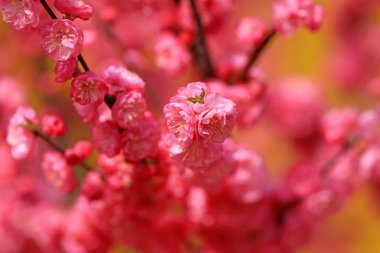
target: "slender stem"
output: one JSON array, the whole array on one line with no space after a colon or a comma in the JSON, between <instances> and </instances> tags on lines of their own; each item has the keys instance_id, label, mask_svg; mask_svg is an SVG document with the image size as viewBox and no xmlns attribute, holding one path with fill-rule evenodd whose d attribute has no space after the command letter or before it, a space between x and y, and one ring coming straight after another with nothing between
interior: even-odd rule
<instances>
[{"instance_id":1,"label":"slender stem","mask_svg":"<svg viewBox=\"0 0 380 253\"><path fill-rule=\"evenodd\" d=\"M42 5L51 18L52 19L58 19L57 15L56 15L50 7L48 3L44 0L40 0L41 5ZM78 60L81 64L83 68L86 72L90 70L88 66L88 65L85 60L81 54L79 54L77 58Z\"/></svg>"},{"instance_id":2,"label":"slender stem","mask_svg":"<svg viewBox=\"0 0 380 253\"><path fill-rule=\"evenodd\" d=\"M40 2L46 11L52 19L58 19L58 18L48 4L45 0L40 0Z\"/></svg>"},{"instance_id":3,"label":"slender stem","mask_svg":"<svg viewBox=\"0 0 380 253\"><path fill-rule=\"evenodd\" d=\"M63 155L65 154L65 150L57 144L55 143L48 137L40 131L37 129L35 129L31 131L33 131L34 135L40 138L44 141L54 149ZM83 161L80 165L86 170L88 171L92 171L92 168L85 163Z\"/></svg>"},{"instance_id":4,"label":"slender stem","mask_svg":"<svg viewBox=\"0 0 380 253\"><path fill-rule=\"evenodd\" d=\"M249 71L251 67L259 58L261 54L273 38L276 33L274 29L272 29L263 40L260 45L256 48L253 49L248 60L245 65L241 71L238 75L235 81L247 81L248 77Z\"/></svg>"},{"instance_id":5,"label":"slender stem","mask_svg":"<svg viewBox=\"0 0 380 253\"><path fill-rule=\"evenodd\" d=\"M195 0L190 0L191 7L193 15L194 20L196 24L197 32L197 42L196 49L198 54L200 67L202 72L203 72L204 77L214 77L216 76L214 67L213 66L207 46L205 34L202 23L201 17L195 2Z\"/></svg>"}]
</instances>

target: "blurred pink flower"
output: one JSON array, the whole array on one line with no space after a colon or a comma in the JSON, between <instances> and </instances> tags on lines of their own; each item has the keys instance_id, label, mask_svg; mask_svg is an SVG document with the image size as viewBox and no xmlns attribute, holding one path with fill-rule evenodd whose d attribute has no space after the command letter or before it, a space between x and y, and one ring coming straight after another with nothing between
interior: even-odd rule
<instances>
[{"instance_id":1,"label":"blurred pink flower","mask_svg":"<svg viewBox=\"0 0 380 253\"><path fill-rule=\"evenodd\" d=\"M108 89L105 82L100 78L96 76L93 72L86 72L74 78L71 85L70 95L73 101L82 105L95 104L99 104L103 101Z\"/></svg>"},{"instance_id":2,"label":"blurred pink flower","mask_svg":"<svg viewBox=\"0 0 380 253\"><path fill-rule=\"evenodd\" d=\"M87 20L91 18L92 14L92 7L84 2L83 0L54 0L54 5L61 13L66 14L73 18L79 18L85 20Z\"/></svg>"},{"instance_id":3,"label":"blurred pink flower","mask_svg":"<svg viewBox=\"0 0 380 253\"><path fill-rule=\"evenodd\" d=\"M33 0L0 0L0 9L2 12L4 22L10 23L14 26L17 31L26 27L37 27L39 23L38 3Z\"/></svg>"}]
</instances>

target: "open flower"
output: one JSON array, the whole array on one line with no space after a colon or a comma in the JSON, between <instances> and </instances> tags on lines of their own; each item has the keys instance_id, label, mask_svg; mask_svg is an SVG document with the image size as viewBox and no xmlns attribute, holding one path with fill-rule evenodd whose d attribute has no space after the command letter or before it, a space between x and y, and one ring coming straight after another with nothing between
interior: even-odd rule
<instances>
[{"instance_id":1,"label":"open flower","mask_svg":"<svg viewBox=\"0 0 380 253\"><path fill-rule=\"evenodd\" d=\"M82 49L83 43L83 35L82 31L78 29L74 23L69 20L63 19L65 20L52 20L40 26L38 31L39 35L40 41L41 46L45 54L52 59L56 61L66 61L73 57L77 57L80 53Z\"/></svg>"},{"instance_id":2,"label":"open flower","mask_svg":"<svg viewBox=\"0 0 380 253\"><path fill-rule=\"evenodd\" d=\"M2 13L4 22L10 23L14 26L16 30L19 30L29 26L32 27L37 27L39 23L39 18L37 6L36 2L32 0L0 0L0 9Z\"/></svg>"}]
</instances>

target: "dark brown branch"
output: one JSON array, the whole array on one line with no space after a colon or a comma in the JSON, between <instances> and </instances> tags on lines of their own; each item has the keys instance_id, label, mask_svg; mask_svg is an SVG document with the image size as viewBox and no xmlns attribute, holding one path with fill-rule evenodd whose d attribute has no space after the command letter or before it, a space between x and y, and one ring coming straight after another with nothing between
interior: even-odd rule
<instances>
[{"instance_id":1,"label":"dark brown branch","mask_svg":"<svg viewBox=\"0 0 380 253\"><path fill-rule=\"evenodd\" d=\"M57 15L56 15L50 7L48 3L44 0L40 0L41 5L42 5L51 18L52 19L58 19ZM85 71L90 71L90 70L85 60L81 54L79 54L79 56L77 58L80 63Z\"/></svg>"},{"instance_id":2,"label":"dark brown branch","mask_svg":"<svg viewBox=\"0 0 380 253\"><path fill-rule=\"evenodd\" d=\"M216 76L214 68L212 63L207 45L205 34L202 23L201 17L195 2L195 0L190 0L191 7L193 15L194 20L196 25L197 32L196 41L196 50L199 58L199 62L200 68L205 78L215 77Z\"/></svg>"},{"instance_id":3,"label":"dark brown branch","mask_svg":"<svg viewBox=\"0 0 380 253\"><path fill-rule=\"evenodd\" d=\"M237 77L234 81L247 81L249 71L252 66L259 58L264 49L265 49L272 39L276 33L274 29L272 29L263 40L260 45L256 48L253 49L247 62Z\"/></svg>"}]
</instances>

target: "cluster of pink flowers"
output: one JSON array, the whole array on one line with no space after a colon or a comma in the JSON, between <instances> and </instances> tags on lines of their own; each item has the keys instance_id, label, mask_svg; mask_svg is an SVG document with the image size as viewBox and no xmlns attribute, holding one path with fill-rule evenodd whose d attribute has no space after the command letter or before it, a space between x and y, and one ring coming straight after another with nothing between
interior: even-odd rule
<instances>
[{"instance_id":1,"label":"cluster of pink flowers","mask_svg":"<svg viewBox=\"0 0 380 253\"><path fill-rule=\"evenodd\" d=\"M277 31L287 36L293 35L297 28L301 26L305 26L312 31L318 30L320 27L323 19L324 11L322 6L314 3L312 0L278 0L273 5L273 16L274 26Z\"/></svg>"},{"instance_id":2,"label":"cluster of pink flowers","mask_svg":"<svg viewBox=\"0 0 380 253\"><path fill-rule=\"evenodd\" d=\"M373 108L362 112L353 107L334 108L329 110L317 85L307 79L291 78L270 82L256 65L256 60L275 33L290 37L301 25L314 32L322 25L323 7L311 0L276 0L273 4L273 27L260 17L237 18L238 24L227 29L227 17L234 12L235 2L230 0L180 0L108 1L54 0L54 10L44 1L23 0L0 0L0 7L4 21L25 32L36 33L43 53L55 62L55 82L69 84L69 97L91 140L73 140L69 134L76 130L82 136L72 115L61 118L59 110L25 106L26 100L17 82L0 77L0 107L6 110L0 112L0 154L7 169L0 171L0 252L106 253L124 249L128 252L161 253L195 252L214 253L287 253L294 252L310 239L314 227L322 220L338 210L360 185L370 180L380 185L380 135L380 109ZM293 145L298 158L281 180L273 183L261 155L237 141L234 137L261 120L273 128L276 134ZM84 46L96 48L99 64L90 68L81 52ZM42 7L51 16L48 22L42 15ZM91 24L92 8L97 15ZM236 51L242 45L247 52ZM39 121L37 110L44 115ZM59 11L59 18L53 13Z\"/></svg>"}]
</instances>

